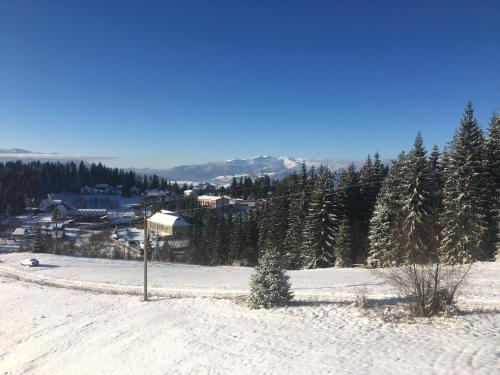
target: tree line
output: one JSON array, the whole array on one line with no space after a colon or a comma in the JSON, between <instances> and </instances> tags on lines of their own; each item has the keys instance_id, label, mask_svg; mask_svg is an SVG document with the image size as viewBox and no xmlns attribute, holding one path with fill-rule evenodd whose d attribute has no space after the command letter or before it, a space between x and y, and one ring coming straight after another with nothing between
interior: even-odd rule
<instances>
[{"instance_id":1,"label":"tree line","mask_svg":"<svg viewBox=\"0 0 500 375\"><path fill-rule=\"evenodd\" d=\"M189 257L191 261L207 264L255 263L259 256L260 249L269 248L277 249L287 269L298 269L337 266L346 267L361 264L377 267L401 265L410 262L427 262L431 256L450 264L493 259L499 248L500 115L493 115L486 136L474 118L473 105L469 104L452 140L442 152L434 145L429 153L419 132L411 150L400 154L389 166L383 164L377 152L358 170L352 164L339 174L334 174L327 167L307 168L303 164L301 172L270 184L271 197L264 200L262 209L245 213L225 212L215 214L210 212L198 213L197 221L204 223L204 230L194 225ZM233 183L229 190L234 197L245 190L245 179L242 184Z\"/></svg>"},{"instance_id":2,"label":"tree line","mask_svg":"<svg viewBox=\"0 0 500 375\"><path fill-rule=\"evenodd\" d=\"M26 163L19 161L0 163L0 217L19 214L27 207L33 206L50 193L70 192L78 193L83 186L94 186L98 184L109 184L115 187L122 184L122 195L126 196L130 195L130 190L134 185L142 191L149 189L169 189L173 191L180 191L181 187L155 175L139 175L132 171L127 171L122 169L106 167L100 163L87 164L82 162L78 165L74 162L67 163L41 162L37 161Z\"/></svg>"}]
</instances>

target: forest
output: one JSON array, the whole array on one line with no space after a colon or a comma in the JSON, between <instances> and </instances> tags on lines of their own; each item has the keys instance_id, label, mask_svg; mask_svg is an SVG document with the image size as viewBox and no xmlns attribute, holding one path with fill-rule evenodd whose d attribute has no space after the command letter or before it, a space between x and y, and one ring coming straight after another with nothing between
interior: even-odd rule
<instances>
[{"instance_id":1,"label":"forest","mask_svg":"<svg viewBox=\"0 0 500 375\"><path fill-rule=\"evenodd\" d=\"M304 164L301 172L267 185L270 197L263 200L263 209L242 213L226 212L220 215L195 208L180 210L204 225L193 225L191 248L186 261L211 265L226 264L256 265L260 250L269 247L277 249L283 258L286 269L302 269L322 267L348 267L358 265L378 267L399 265L409 261L438 256L443 262L452 264L494 259L499 247L500 127L500 115L493 115L487 133L479 127L470 103L453 138L442 152L436 145L427 152L421 133L417 135L412 150L402 152L388 165L383 164L377 152L358 170L352 165L337 174L324 167L307 169ZM252 197L253 182L247 180L239 183L235 181L225 192L234 197Z\"/></svg>"}]
</instances>

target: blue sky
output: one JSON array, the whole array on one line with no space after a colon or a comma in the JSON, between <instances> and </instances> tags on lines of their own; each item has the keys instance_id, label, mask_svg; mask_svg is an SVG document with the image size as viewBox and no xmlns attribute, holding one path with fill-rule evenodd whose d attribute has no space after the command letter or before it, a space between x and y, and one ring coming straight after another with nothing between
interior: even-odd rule
<instances>
[{"instance_id":1,"label":"blue sky","mask_svg":"<svg viewBox=\"0 0 500 375\"><path fill-rule=\"evenodd\" d=\"M473 103L481 126L486 127L492 112L500 109L500 1L283 1L35 1L15 0L0 2L0 148L18 147L38 151L113 156L118 158L106 163L124 167L161 167L266 154L316 158L363 158L377 150L385 157L393 157L401 150L410 147L419 129L429 148L433 142L442 147L451 138L469 98Z\"/></svg>"}]
</instances>

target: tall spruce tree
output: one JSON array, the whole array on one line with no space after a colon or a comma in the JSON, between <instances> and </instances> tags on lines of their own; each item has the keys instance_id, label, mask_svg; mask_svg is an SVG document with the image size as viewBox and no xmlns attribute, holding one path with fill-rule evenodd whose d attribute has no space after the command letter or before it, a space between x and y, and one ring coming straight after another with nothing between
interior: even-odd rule
<instances>
[{"instance_id":1,"label":"tall spruce tree","mask_svg":"<svg viewBox=\"0 0 500 375\"><path fill-rule=\"evenodd\" d=\"M368 235L370 219L372 218L377 196L380 190L382 182L386 174L386 169L381 161L378 153L375 153L373 161L369 155L367 160L360 171L360 191L359 214L359 221L360 239L359 244L360 248L358 260L362 263L365 262L368 252L369 244Z\"/></svg>"},{"instance_id":2,"label":"tall spruce tree","mask_svg":"<svg viewBox=\"0 0 500 375\"><path fill-rule=\"evenodd\" d=\"M335 220L333 213L332 197L333 189L333 182L331 174L327 168L321 167L315 179L303 231L303 239L301 253L301 263L303 268L327 267L334 264L334 252L333 248Z\"/></svg>"},{"instance_id":3,"label":"tall spruce tree","mask_svg":"<svg viewBox=\"0 0 500 375\"><path fill-rule=\"evenodd\" d=\"M345 260L346 264L351 265L358 262L364 262L363 247L363 242L361 226L361 208L360 187L359 174L356 170L354 164L350 164L347 169L343 171L335 188L335 212L337 217L345 217L349 226L351 250Z\"/></svg>"},{"instance_id":4,"label":"tall spruce tree","mask_svg":"<svg viewBox=\"0 0 500 375\"><path fill-rule=\"evenodd\" d=\"M235 215L233 217L230 234L230 239L228 259L229 263L232 263L241 259L242 250L245 248L245 241L243 229L243 222L242 215Z\"/></svg>"},{"instance_id":5,"label":"tall spruce tree","mask_svg":"<svg viewBox=\"0 0 500 375\"><path fill-rule=\"evenodd\" d=\"M451 144L444 171L443 211L441 217L442 230L440 251L445 261L453 264L473 261L481 258L484 254L483 241L488 227L487 218L488 205L487 197L487 189L485 144L482 132L473 114L473 106L469 103L467 107L460 126Z\"/></svg>"},{"instance_id":6,"label":"tall spruce tree","mask_svg":"<svg viewBox=\"0 0 500 375\"><path fill-rule=\"evenodd\" d=\"M428 261L431 253L435 253L435 249L432 248L435 242L432 236L433 221L432 210L432 186L430 178L430 170L425 149L423 144L423 140L419 132L416 138L413 149L410 151L407 163L406 173L404 177L404 189L402 192L402 230L405 235L403 251L404 251L403 258L410 263L424 263Z\"/></svg>"},{"instance_id":7,"label":"tall spruce tree","mask_svg":"<svg viewBox=\"0 0 500 375\"><path fill-rule=\"evenodd\" d=\"M403 233L401 228L402 218L402 200L401 193L404 188L404 177L406 173L408 160L408 155L403 152L394 160L387 176L384 180L380 191L378 195L373 215L370 221L369 234L369 253L366 263L373 267L388 267L398 265L403 261L401 250L403 243Z\"/></svg>"},{"instance_id":8,"label":"tall spruce tree","mask_svg":"<svg viewBox=\"0 0 500 375\"><path fill-rule=\"evenodd\" d=\"M430 231L431 247L435 251L439 246L441 229L439 219L442 210L443 188L444 181L443 177L444 165L444 158L442 157L438 147L434 145L429 156L428 165L429 163L430 205L431 225Z\"/></svg>"},{"instance_id":9,"label":"tall spruce tree","mask_svg":"<svg viewBox=\"0 0 500 375\"><path fill-rule=\"evenodd\" d=\"M287 269L297 269L301 267L301 249L303 238L303 232L305 220L305 215L307 204L307 198L304 183L298 176L294 176L290 179L289 186L290 193L289 198L288 225L284 243L285 252L284 253L284 264Z\"/></svg>"},{"instance_id":10,"label":"tall spruce tree","mask_svg":"<svg viewBox=\"0 0 500 375\"><path fill-rule=\"evenodd\" d=\"M488 184L489 188L488 190L489 202L487 215L488 229L486 237L486 251L485 258L490 259L496 252L498 260L500 253L500 115L494 114L491 120L486 143L487 162L488 176L489 174Z\"/></svg>"},{"instance_id":11,"label":"tall spruce tree","mask_svg":"<svg viewBox=\"0 0 500 375\"><path fill-rule=\"evenodd\" d=\"M349 225L348 220L345 216L341 221L336 235L334 243L335 251L335 266L340 267L346 267L350 265L350 257L352 249L351 240L350 226Z\"/></svg>"}]
</instances>

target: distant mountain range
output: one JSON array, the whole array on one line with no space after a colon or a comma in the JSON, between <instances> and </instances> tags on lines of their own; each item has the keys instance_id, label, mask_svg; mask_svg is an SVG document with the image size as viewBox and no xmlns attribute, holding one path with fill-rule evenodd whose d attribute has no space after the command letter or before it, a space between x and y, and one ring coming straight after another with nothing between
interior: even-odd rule
<instances>
[{"instance_id":1,"label":"distant mountain range","mask_svg":"<svg viewBox=\"0 0 500 375\"><path fill-rule=\"evenodd\" d=\"M141 174L156 174L172 181L191 183L200 183L208 182L217 186L230 184L233 178L247 177L254 178L258 176L267 175L273 178L280 179L300 170L302 163L306 163L307 167L324 165L334 172L344 169L352 162L359 167L364 161L344 159L307 159L288 157L258 156L251 158L210 162L192 165L184 165L166 169L134 168L129 169ZM15 160L31 161L35 160L67 162L71 161L80 162L104 161L114 159L111 157L74 155L55 153L45 153L35 152L23 149L0 149L0 162Z\"/></svg>"},{"instance_id":2,"label":"distant mountain range","mask_svg":"<svg viewBox=\"0 0 500 375\"><path fill-rule=\"evenodd\" d=\"M268 175L272 178L280 179L300 170L302 163L305 162L308 167L313 166L318 167L322 165L329 167L333 171L337 171L343 169L353 162L357 165L361 165L361 161L324 159L320 160L307 160L299 158L285 157L261 156L245 159L235 159L223 161L211 162L203 164L178 166L170 169L132 169L140 174L155 174L173 181L184 182L189 183L208 182L215 185L225 185L230 184L233 178L247 177L254 178L258 176Z\"/></svg>"}]
</instances>

